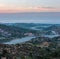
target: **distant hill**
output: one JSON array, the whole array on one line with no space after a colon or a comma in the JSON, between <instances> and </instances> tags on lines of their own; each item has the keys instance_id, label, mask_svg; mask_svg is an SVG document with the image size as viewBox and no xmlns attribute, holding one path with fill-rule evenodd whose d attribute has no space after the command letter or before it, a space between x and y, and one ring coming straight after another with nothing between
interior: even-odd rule
<instances>
[{"instance_id":1,"label":"distant hill","mask_svg":"<svg viewBox=\"0 0 60 59\"><path fill-rule=\"evenodd\" d=\"M6 23L5 25L16 27L26 29L31 30L35 30L40 31L44 34L52 35L53 34L60 34L60 24L45 24L33 23Z\"/></svg>"},{"instance_id":2,"label":"distant hill","mask_svg":"<svg viewBox=\"0 0 60 59\"><path fill-rule=\"evenodd\" d=\"M27 32L35 32L35 31L27 29L22 28L20 27L14 26L10 26L2 24L0 24L0 36L3 37L20 37L25 36L23 34Z\"/></svg>"},{"instance_id":3,"label":"distant hill","mask_svg":"<svg viewBox=\"0 0 60 59\"><path fill-rule=\"evenodd\" d=\"M60 25L53 25L45 29L47 31L52 31L53 33L53 31L59 34L60 34Z\"/></svg>"},{"instance_id":4,"label":"distant hill","mask_svg":"<svg viewBox=\"0 0 60 59\"><path fill-rule=\"evenodd\" d=\"M26 28L38 26L42 27L52 25L50 24L45 24L33 23L4 23L7 25L20 27Z\"/></svg>"}]
</instances>

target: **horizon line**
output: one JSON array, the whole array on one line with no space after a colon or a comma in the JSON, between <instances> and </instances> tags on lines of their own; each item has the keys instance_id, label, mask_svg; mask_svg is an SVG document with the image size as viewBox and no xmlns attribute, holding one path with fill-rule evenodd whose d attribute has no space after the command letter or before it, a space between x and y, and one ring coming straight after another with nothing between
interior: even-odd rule
<instances>
[{"instance_id":1,"label":"horizon line","mask_svg":"<svg viewBox=\"0 0 60 59\"><path fill-rule=\"evenodd\" d=\"M47 10L47 12L43 11L45 12L0 12L0 13L4 13L2 14L7 13L60 13L60 11L55 11L57 12L53 11L55 12L51 11L48 12Z\"/></svg>"},{"instance_id":2,"label":"horizon line","mask_svg":"<svg viewBox=\"0 0 60 59\"><path fill-rule=\"evenodd\" d=\"M33 23L31 22L29 23L25 22L25 24L27 23L28 24L32 24L30 23L34 24L60 24L60 23ZM8 24L13 23L11 24L17 23L21 23L19 22L9 22L11 23L7 22L0 22L0 24ZM24 23L24 22L20 22L23 23Z\"/></svg>"}]
</instances>

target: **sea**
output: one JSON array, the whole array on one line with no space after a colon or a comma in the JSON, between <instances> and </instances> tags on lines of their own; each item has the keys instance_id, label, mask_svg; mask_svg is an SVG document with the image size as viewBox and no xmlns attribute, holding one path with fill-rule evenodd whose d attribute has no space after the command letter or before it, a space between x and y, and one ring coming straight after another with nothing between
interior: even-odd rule
<instances>
[{"instance_id":1,"label":"sea","mask_svg":"<svg viewBox=\"0 0 60 59\"><path fill-rule=\"evenodd\" d=\"M53 24L60 24L60 12L21 12L19 13L0 13L0 23L40 23Z\"/></svg>"}]
</instances>

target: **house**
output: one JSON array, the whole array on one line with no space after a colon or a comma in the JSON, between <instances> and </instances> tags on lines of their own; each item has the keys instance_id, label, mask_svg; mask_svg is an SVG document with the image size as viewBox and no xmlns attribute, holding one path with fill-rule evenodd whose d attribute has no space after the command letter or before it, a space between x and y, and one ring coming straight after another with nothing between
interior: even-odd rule
<instances>
[{"instance_id":1,"label":"house","mask_svg":"<svg viewBox=\"0 0 60 59\"><path fill-rule=\"evenodd\" d=\"M26 36L34 36L34 34L30 32L28 33L23 34Z\"/></svg>"}]
</instances>

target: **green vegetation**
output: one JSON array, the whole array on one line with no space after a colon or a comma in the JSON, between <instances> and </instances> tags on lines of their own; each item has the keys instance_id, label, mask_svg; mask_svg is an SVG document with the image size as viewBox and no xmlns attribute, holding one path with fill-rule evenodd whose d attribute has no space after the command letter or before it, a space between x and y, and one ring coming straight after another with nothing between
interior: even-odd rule
<instances>
[{"instance_id":1,"label":"green vegetation","mask_svg":"<svg viewBox=\"0 0 60 59\"><path fill-rule=\"evenodd\" d=\"M36 46L38 45L35 46L29 43L23 43L25 44L21 44L11 45L0 45L0 48L1 48L2 48L2 51L1 50L1 49L0 50L0 53L2 53L2 52L4 49L4 48L7 49L8 53L4 52L7 54L2 54L10 58L12 57L13 59L13 57L17 59L60 59L60 47L56 48L51 47L53 48L47 47L43 47L43 48Z\"/></svg>"},{"instance_id":2,"label":"green vegetation","mask_svg":"<svg viewBox=\"0 0 60 59\"><path fill-rule=\"evenodd\" d=\"M10 41L16 38L21 38L26 36L23 34L28 33L32 33L37 36L35 37L37 38L30 39L32 40L24 43L18 44L12 45L14 44L10 45L0 44L0 57L3 56L1 57L5 56L3 57L8 57L8 59L14 59L12 58L17 59L60 59L60 37L48 38L50 37L40 37L41 34L45 34L45 32L45 31L40 32L42 31L37 31L29 29L28 29L29 27L34 26L36 26L34 24L30 25L27 24L22 27L23 26L22 25L18 26L20 24L17 25L16 23L16 26L11 26L7 25L9 26L1 24L0 25L0 43L2 43ZM57 32L60 32L55 30L57 30L56 27L52 26L52 27L50 27L46 29L44 29L48 32L46 34L53 34L49 31L50 29L51 28L51 31L54 30ZM28 28L22 28L25 27L26 27L27 25Z\"/></svg>"}]
</instances>

